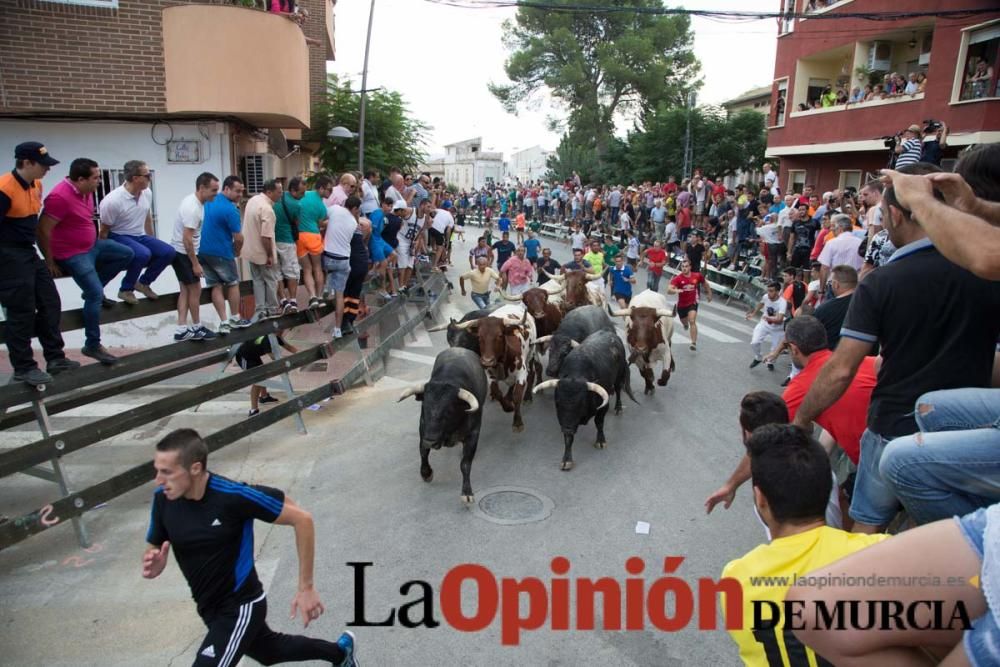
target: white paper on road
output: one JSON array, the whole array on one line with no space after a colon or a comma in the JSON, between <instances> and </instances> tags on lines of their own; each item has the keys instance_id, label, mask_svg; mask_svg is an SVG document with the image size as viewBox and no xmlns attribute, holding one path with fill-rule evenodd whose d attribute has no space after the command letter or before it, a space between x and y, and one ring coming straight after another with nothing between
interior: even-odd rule
<instances>
[{"instance_id":1,"label":"white paper on road","mask_svg":"<svg viewBox=\"0 0 1000 667\"><path fill-rule=\"evenodd\" d=\"M635 530L637 534L641 534L648 535L650 532L650 523L643 521L637 521Z\"/></svg>"}]
</instances>

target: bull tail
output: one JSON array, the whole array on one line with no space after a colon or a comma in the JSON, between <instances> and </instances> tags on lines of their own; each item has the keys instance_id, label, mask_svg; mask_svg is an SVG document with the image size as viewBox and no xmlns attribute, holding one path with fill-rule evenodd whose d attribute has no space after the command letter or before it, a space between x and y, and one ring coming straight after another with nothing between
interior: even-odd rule
<instances>
[{"instance_id":1,"label":"bull tail","mask_svg":"<svg viewBox=\"0 0 1000 667\"><path fill-rule=\"evenodd\" d=\"M624 376L624 380L622 388L626 394L632 401L638 405L640 405L633 394L630 385L630 370L629 366L626 366Z\"/></svg>"}]
</instances>

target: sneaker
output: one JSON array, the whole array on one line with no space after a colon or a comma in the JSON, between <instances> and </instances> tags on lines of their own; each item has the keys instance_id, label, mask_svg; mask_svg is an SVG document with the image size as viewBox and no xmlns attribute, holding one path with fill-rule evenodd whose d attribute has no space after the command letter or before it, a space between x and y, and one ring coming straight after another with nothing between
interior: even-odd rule
<instances>
[{"instance_id":1,"label":"sneaker","mask_svg":"<svg viewBox=\"0 0 1000 667\"><path fill-rule=\"evenodd\" d=\"M298 312L298 308L296 300L289 300L283 305L282 310L283 314L293 314Z\"/></svg>"},{"instance_id":2,"label":"sneaker","mask_svg":"<svg viewBox=\"0 0 1000 667\"><path fill-rule=\"evenodd\" d=\"M176 331L173 337L176 342L196 339L196 331L186 326L182 331Z\"/></svg>"},{"instance_id":3,"label":"sneaker","mask_svg":"<svg viewBox=\"0 0 1000 667\"><path fill-rule=\"evenodd\" d=\"M112 356L102 344L95 347L86 346L80 349L82 354L97 360L102 364L107 365L113 365L118 362L118 358L113 355Z\"/></svg>"},{"instance_id":4,"label":"sneaker","mask_svg":"<svg viewBox=\"0 0 1000 667\"><path fill-rule=\"evenodd\" d=\"M260 410L258 409L252 409L248 411L248 416L246 417L251 418L260 414Z\"/></svg>"},{"instance_id":5,"label":"sneaker","mask_svg":"<svg viewBox=\"0 0 1000 667\"><path fill-rule=\"evenodd\" d=\"M768 370L773 372L775 369L775 367L773 363L769 362L766 365Z\"/></svg>"},{"instance_id":6,"label":"sneaker","mask_svg":"<svg viewBox=\"0 0 1000 667\"><path fill-rule=\"evenodd\" d=\"M147 299L152 300L158 300L158 295L147 285L137 283L135 287L135 291L137 291L144 295Z\"/></svg>"},{"instance_id":7,"label":"sneaker","mask_svg":"<svg viewBox=\"0 0 1000 667\"><path fill-rule=\"evenodd\" d=\"M334 340L339 339L343 337L342 329L340 328L335 327L332 335Z\"/></svg>"},{"instance_id":8,"label":"sneaker","mask_svg":"<svg viewBox=\"0 0 1000 667\"><path fill-rule=\"evenodd\" d=\"M217 335L224 336L229 334L231 330L230 322L226 321L222 321L219 325L217 331Z\"/></svg>"},{"instance_id":9,"label":"sneaker","mask_svg":"<svg viewBox=\"0 0 1000 667\"><path fill-rule=\"evenodd\" d=\"M127 304L134 305L138 304L138 300L135 295L134 291L128 290L130 291L119 291L118 296L119 299Z\"/></svg>"},{"instance_id":10,"label":"sneaker","mask_svg":"<svg viewBox=\"0 0 1000 667\"><path fill-rule=\"evenodd\" d=\"M342 335L345 336L352 335L356 333L355 329L351 323L343 323L341 329Z\"/></svg>"},{"instance_id":11,"label":"sneaker","mask_svg":"<svg viewBox=\"0 0 1000 667\"><path fill-rule=\"evenodd\" d=\"M780 385L782 387L787 387L791 380L791 376L787 376Z\"/></svg>"},{"instance_id":12,"label":"sneaker","mask_svg":"<svg viewBox=\"0 0 1000 667\"><path fill-rule=\"evenodd\" d=\"M241 329L246 328L252 326L253 323L249 320L237 317L230 317L228 321L227 320L230 329Z\"/></svg>"},{"instance_id":13,"label":"sneaker","mask_svg":"<svg viewBox=\"0 0 1000 667\"><path fill-rule=\"evenodd\" d=\"M262 404L275 403L280 402L279 399L270 395L266 395L259 398L258 402Z\"/></svg>"},{"instance_id":14,"label":"sneaker","mask_svg":"<svg viewBox=\"0 0 1000 667\"><path fill-rule=\"evenodd\" d=\"M80 367L82 365L78 362L64 357L64 358L53 360L47 364L47 370L49 374L53 376L66 371L70 371Z\"/></svg>"},{"instance_id":15,"label":"sneaker","mask_svg":"<svg viewBox=\"0 0 1000 667\"><path fill-rule=\"evenodd\" d=\"M318 297L310 297L308 304L308 308L312 309L313 308L317 308L323 305L323 300Z\"/></svg>"},{"instance_id":16,"label":"sneaker","mask_svg":"<svg viewBox=\"0 0 1000 667\"><path fill-rule=\"evenodd\" d=\"M338 667L361 667L356 656L357 655L356 638L353 632L349 631L345 631L338 639L336 643L344 654L344 659L340 662Z\"/></svg>"},{"instance_id":17,"label":"sneaker","mask_svg":"<svg viewBox=\"0 0 1000 667\"><path fill-rule=\"evenodd\" d=\"M23 372L15 372L12 379L15 381L20 381L32 386L36 386L43 385L52 381L52 376L39 368L35 367L31 369Z\"/></svg>"},{"instance_id":18,"label":"sneaker","mask_svg":"<svg viewBox=\"0 0 1000 667\"><path fill-rule=\"evenodd\" d=\"M752 369L762 363L762 359L757 359L755 358L751 363L749 367L750 368Z\"/></svg>"},{"instance_id":19,"label":"sneaker","mask_svg":"<svg viewBox=\"0 0 1000 667\"><path fill-rule=\"evenodd\" d=\"M194 340L208 340L217 338L219 335L202 325L198 325L194 331Z\"/></svg>"},{"instance_id":20,"label":"sneaker","mask_svg":"<svg viewBox=\"0 0 1000 667\"><path fill-rule=\"evenodd\" d=\"M692 343L689 347L690 350L692 351L696 351L697 349L696 344Z\"/></svg>"},{"instance_id":21,"label":"sneaker","mask_svg":"<svg viewBox=\"0 0 1000 667\"><path fill-rule=\"evenodd\" d=\"M378 295L382 298L388 300L389 300L393 297L389 293L383 290L379 290Z\"/></svg>"}]
</instances>

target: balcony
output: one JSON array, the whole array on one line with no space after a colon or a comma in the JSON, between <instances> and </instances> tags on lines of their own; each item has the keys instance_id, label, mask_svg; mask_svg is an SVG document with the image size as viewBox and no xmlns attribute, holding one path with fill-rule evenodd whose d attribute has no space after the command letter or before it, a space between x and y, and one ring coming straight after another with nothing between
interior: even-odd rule
<instances>
[{"instance_id":1,"label":"balcony","mask_svg":"<svg viewBox=\"0 0 1000 667\"><path fill-rule=\"evenodd\" d=\"M242 7L210 5L181 5L164 9L162 13L167 112L173 114L212 115L232 115L261 128L308 128L310 121L309 84L309 53L302 30L294 23L280 16Z\"/></svg>"}]
</instances>

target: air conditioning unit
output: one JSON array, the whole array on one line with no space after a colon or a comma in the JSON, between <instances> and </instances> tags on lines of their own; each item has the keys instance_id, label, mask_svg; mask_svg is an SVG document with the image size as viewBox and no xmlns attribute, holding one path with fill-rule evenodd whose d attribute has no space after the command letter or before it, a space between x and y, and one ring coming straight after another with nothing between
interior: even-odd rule
<instances>
[{"instance_id":1,"label":"air conditioning unit","mask_svg":"<svg viewBox=\"0 0 1000 667\"><path fill-rule=\"evenodd\" d=\"M264 182L272 177L270 173L271 169L270 161L264 153L256 153L243 156L242 162L242 175L246 193L250 195L261 193Z\"/></svg>"},{"instance_id":2,"label":"air conditioning unit","mask_svg":"<svg viewBox=\"0 0 1000 667\"><path fill-rule=\"evenodd\" d=\"M930 52L925 53L920 53L918 60L918 64L922 66L927 66L930 62Z\"/></svg>"},{"instance_id":3,"label":"air conditioning unit","mask_svg":"<svg viewBox=\"0 0 1000 667\"><path fill-rule=\"evenodd\" d=\"M874 41L870 44L868 56L867 65L870 70L877 71L887 72L891 71L892 65L892 43L884 41Z\"/></svg>"}]
</instances>

